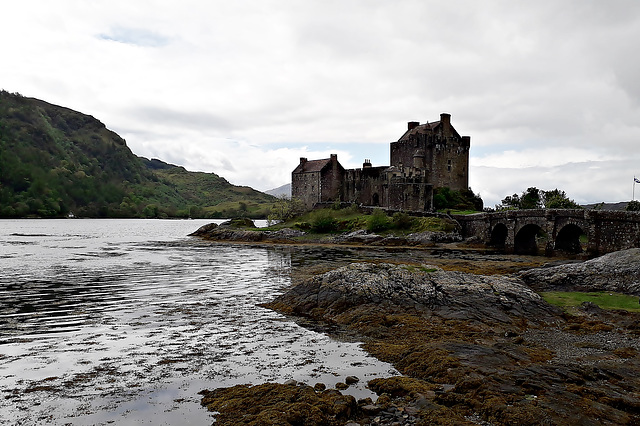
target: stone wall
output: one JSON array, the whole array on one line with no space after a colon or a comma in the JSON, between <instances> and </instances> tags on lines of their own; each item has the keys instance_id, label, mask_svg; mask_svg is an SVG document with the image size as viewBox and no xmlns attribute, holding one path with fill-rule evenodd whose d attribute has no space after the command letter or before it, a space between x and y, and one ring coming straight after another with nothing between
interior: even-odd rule
<instances>
[{"instance_id":1,"label":"stone wall","mask_svg":"<svg viewBox=\"0 0 640 426\"><path fill-rule=\"evenodd\" d=\"M463 236L467 238L473 236L477 237L486 244L501 246L507 253L528 253L534 251L532 244L537 244L537 252L551 255L560 250L571 250L593 256L629 248L640 247L640 212L557 209L540 209L538 210L515 210L492 213L483 213L471 215L456 215L455 219L460 223ZM581 237L587 239L583 243Z\"/></svg>"},{"instance_id":2,"label":"stone wall","mask_svg":"<svg viewBox=\"0 0 640 426\"><path fill-rule=\"evenodd\" d=\"M311 172L309 173L296 173L292 174L292 198L298 199L302 201L306 209L312 209L314 204L320 201L320 193L321 185L320 172Z\"/></svg>"},{"instance_id":3,"label":"stone wall","mask_svg":"<svg viewBox=\"0 0 640 426\"><path fill-rule=\"evenodd\" d=\"M433 186L427 182L425 177L420 176L412 177L391 177L389 184L388 208L396 210L415 211L430 211L432 207L433 197L432 190Z\"/></svg>"},{"instance_id":4,"label":"stone wall","mask_svg":"<svg viewBox=\"0 0 640 426\"><path fill-rule=\"evenodd\" d=\"M361 169L349 169L345 171L343 191L343 201L369 206L387 206L388 200L388 187L387 176L385 172L386 167L365 167Z\"/></svg>"},{"instance_id":5,"label":"stone wall","mask_svg":"<svg viewBox=\"0 0 640 426\"><path fill-rule=\"evenodd\" d=\"M340 201L342 194L342 187L345 171L337 160L337 156L331 155L331 163L325 168L321 174L321 193L319 202Z\"/></svg>"},{"instance_id":6,"label":"stone wall","mask_svg":"<svg viewBox=\"0 0 640 426\"><path fill-rule=\"evenodd\" d=\"M430 180L434 187L448 187L452 190L468 189L469 146L465 145L462 140L454 137L448 137L441 140L436 143L432 155L432 161L430 167Z\"/></svg>"}]
</instances>

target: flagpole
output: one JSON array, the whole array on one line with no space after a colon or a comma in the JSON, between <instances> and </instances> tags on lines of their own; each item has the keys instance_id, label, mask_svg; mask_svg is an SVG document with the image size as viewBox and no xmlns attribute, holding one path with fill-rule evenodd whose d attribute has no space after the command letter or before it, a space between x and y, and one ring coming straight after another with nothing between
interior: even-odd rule
<instances>
[{"instance_id":1,"label":"flagpole","mask_svg":"<svg viewBox=\"0 0 640 426\"><path fill-rule=\"evenodd\" d=\"M634 174L633 188L632 191L632 200L635 201L635 190L636 178Z\"/></svg>"}]
</instances>

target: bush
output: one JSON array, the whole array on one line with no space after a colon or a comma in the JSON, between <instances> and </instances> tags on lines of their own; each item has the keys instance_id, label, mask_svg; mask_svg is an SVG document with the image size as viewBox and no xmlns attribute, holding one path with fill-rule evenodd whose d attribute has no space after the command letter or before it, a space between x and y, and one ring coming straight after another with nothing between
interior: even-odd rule
<instances>
[{"instance_id":1,"label":"bush","mask_svg":"<svg viewBox=\"0 0 640 426\"><path fill-rule=\"evenodd\" d=\"M378 232L386 230L391 227L391 223L388 217L384 211L380 209L375 209L368 219L368 224L367 229L372 232Z\"/></svg>"},{"instance_id":2,"label":"bush","mask_svg":"<svg viewBox=\"0 0 640 426\"><path fill-rule=\"evenodd\" d=\"M330 212L325 210L322 210L315 213L314 214L311 221L311 231L318 233L327 233L335 231L337 227L337 222Z\"/></svg>"},{"instance_id":3,"label":"bush","mask_svg":"<svg viewBox=\"0 0 640 426\"><path fill-rule=\"evenodd\" d=\"M411 229L414 223L414 219L406 213L402 212L396 212L393 216L392 222L395 229L406 230Z\"/></svg>"},{"instance_id":4,"label":"bush","mask_svg":"<svg viewBox=\"0 0 640 426\"><path fill-rule=\"evenodd\" d=\"M474 194L470 188L456 191L446 187L435 188L433 198L434 208L438 210L452 209L461 210L483 211L483 201L479 195Z\"/></svg>"},{"instance_id":5,"label":"bush","mask_svg":"<svg viewBox=\"0 0 640 426\"><path fill-rule=\"evenodd\" d=\"M300 214L304 210L304 206L301 200L295 198L289 199L285 196L281 196L272 206L267 218L268 220L269 226L274 223L286 221Z\"/></svg>"},{"instance_id":6,"label":"bush","mask_svg":"<svg viewBox=\"0 0 640 426\"><path fill-rule=\"evenodd\" d=\"M640 211L640 201L633 200L628 203L626 207L626 211Z\"/></svg>"}]
</instances>

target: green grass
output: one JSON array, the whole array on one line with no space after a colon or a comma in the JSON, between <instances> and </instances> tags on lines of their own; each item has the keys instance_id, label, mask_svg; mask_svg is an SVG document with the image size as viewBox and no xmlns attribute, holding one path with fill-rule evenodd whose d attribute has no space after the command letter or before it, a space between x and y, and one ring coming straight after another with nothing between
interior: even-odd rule
<instances>
[{"instance_id":1,"label":"green grass","mask_svg":"<svg viewBox=\"0 0 640 426\"><path fill-rule=\"evenodd\" d=\"M443 210L438 210L439 213L442 213L454 215L468 215L472 214L481 213L480 211L473 210L469 210L445 209L441 209Z\"/></svg>"},{"instance_id":2,"label":"green grass","mask_svg":"<svg viewBox=\"0 0 640 426\"><path fill-rule=\"evenodd\" d=\"M361 213L354 206L342 209L324 209L307 212L288 221L279 223L266 229L277 230L287 227L300 229L313 232L320 227L316 226L320 220L326 221L332 219L334 224L330 232L321 232L319 233L344 232L349 232L363 229L371 231L371 220L381 213L372 215ZM382 226L374 232L384 235L391 234L403 235L408 233L429 231L436 232L451 232L455 230L455 223L449 220L435 217L406 217L399 223L395 222L394 217L388 216L386 226Z\"/></svg>"},{"instance_id":3,"label":"green grass","mask_svg":"<svg viewBox=\"0 0 640 426\"><path fill-rule=\"evenodd\" d=\"M540 295L550 304L564 308L571 308L579 306L584 302L591 302L597 305L602 309L609 310L626 310L632 312L640 312L640 306L637 296L631 296L618 293L600 292L544 292Z\"/></svg>"},{"instance_id":4,"label":"green grass","mask_svg":"<svg viewBox=\"0 0 640 426\"><path fill-rule=\"evenodd\" d=\"M416 272L420 271L421 272L432 273L438 271L438 269L436 268L427 268L426 266L422 266L404 265L404 268L411 272Z\"/></svg>"}]
</instances>

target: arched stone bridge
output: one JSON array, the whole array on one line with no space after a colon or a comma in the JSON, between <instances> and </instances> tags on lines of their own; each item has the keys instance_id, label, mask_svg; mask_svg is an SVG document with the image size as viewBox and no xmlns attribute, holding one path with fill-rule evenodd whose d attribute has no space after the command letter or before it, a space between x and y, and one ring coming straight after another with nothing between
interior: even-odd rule
<instances>
[{"instance_id":1,"label":"arched stone bridge","mask_svg":"<svg viewBox=\"0 0 640 426\"><path fill-rule=\"evenodd\" d=\"M579 209L540 209L538 210L513 210L491 213L481 213L470 215L455 215L454 218L461 224L463 237L475 236L488 245L502 249L507 253L524 254L544 254L549 256L561 253L569 253L574 254L583 253L590 257L620 250L640 246L640 212L610 211Z\"/></svg>"}]
</instances>

